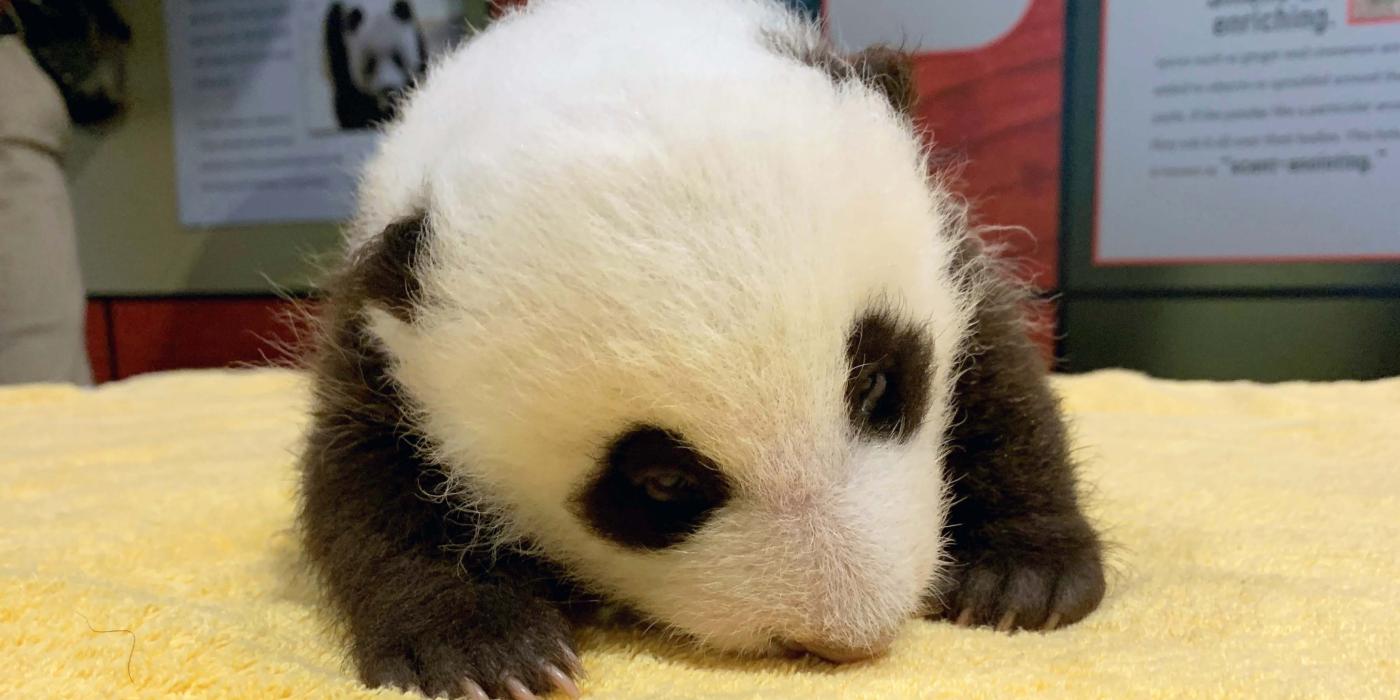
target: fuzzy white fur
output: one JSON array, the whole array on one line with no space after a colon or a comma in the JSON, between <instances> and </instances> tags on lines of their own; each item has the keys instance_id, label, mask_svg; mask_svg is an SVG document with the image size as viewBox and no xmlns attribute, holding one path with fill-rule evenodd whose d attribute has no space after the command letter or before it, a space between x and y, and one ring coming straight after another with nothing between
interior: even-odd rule
<instances>
[{"instance_id":1,"label":"fuzzy white fur","mask_svg":"<svg viewBox=\"0 0 1400 700\"><path fill-rule=\"evenodd\" d=\"M815 30L770 2L757 0L541 0L505 19L431 70L365 172L354 245L413 212L427 210L431 229L419 318L412 326L373 312L371 327L394 359L394 373L416 405L416 419L440 449L435 459L502 523L495 545L528 539L582 580L681 632L720 649L769 652L776 637L878 648L915 610L940 567L946 491L940 467L954 365L968 326L970 292L952 270L953 249L964 232L947 195L928 176L919 137L879 94L857 83L836 86L826 74L771 49L775 36L790 46L816 41ZM605 443L636 422L676 430L721 466L735 486L733 498L701 531L677 547L650 553L630 552L593 534L573 513L569 501L596 470ZM846 420L847 338L856 318L877 307L893 308L935 338L931 409L923 429L907 444L858 440Z\"/></svg>"}]
</instances>

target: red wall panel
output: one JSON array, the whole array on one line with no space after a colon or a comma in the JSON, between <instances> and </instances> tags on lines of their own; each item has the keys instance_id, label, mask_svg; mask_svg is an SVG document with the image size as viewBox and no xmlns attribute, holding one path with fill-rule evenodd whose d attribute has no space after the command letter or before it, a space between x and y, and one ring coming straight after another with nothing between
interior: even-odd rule
<instances>
[{"instance_id":1,"label":"red wall panel","mask_svg":"<svg viewBox=\"0 0 1400 700\"><path fill-rule=\"evenodd\" d=\"M921 97L919 114L939 152L962 165L955 188L974 205L975 220L980 224L1017 228L988 232L989 239L1006 245L1008 254L1025 263L1025 277L1042 291L1057 288L1058 234L1065 0L1034 0L1018 26L992 44L968 51L922 54L916 58L916 78Z\"/></svg>"},{"instance_id":2,"label":"red wall panel","mask_svg":"<svg viewBox=\"0 0 1400 700\"><path fill-rule=\"evenodd\" d=\"M247 297L243 298L195 298L113 299L111 305L115 379L141 373L176 369L260 365L285 362L289 348L297 344L298 332L290 319L295 312L293 303L273 297Z\"/></svg>"},{"instance_id":3,"label":"red wall panel","mask_svg":"<svg viewBox=\"0 0 1400 700\"><path fill-rule=\"evenodd\" d=\"M110 319L110 309L108 300L88 300L85 325L86 339L86 347L94 382L98 383L113 380L113 356L111 352Z\"/></svg>"}]
</instances>

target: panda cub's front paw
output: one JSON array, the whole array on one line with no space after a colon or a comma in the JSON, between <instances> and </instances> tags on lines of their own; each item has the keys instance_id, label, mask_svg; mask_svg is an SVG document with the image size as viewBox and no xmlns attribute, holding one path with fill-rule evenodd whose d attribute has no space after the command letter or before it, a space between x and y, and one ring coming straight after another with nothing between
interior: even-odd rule
<instances>
[{"instance_id":1,"label":"panda cub's front paw","mask_svg":"<svg viewBox=\"0 0 1400 700\"><path fill-rule=\"evenodd\" d=\"M436 614L430 624L400 618L381 620L371 633L355 635L353 653L362 681L370 687L390 687L419 692L429 697L529 700L557 691L574 699L581 696L574 680L583 670L572 645L569 625L557 611L541 603L527 614L503 620L477 613L458 617Z\"/></svg>"},{"instance_id":2,"label":"panda cub's front paw","mask_svg":"<svg viewBox=\"0 0 1400 700\"><path fill-rule=\"evenodd\" d=\"M1001 631L1022 629L1051 630L1077 622L1097 608L1105 592L1104 570L1098 544L1093 543L1056 555L1046 556L1047 552L985 552L950 573L948 582L930 596L927 613L929 617L950 620L961 626L992 626Z\"/></svg>"}]
</instances>

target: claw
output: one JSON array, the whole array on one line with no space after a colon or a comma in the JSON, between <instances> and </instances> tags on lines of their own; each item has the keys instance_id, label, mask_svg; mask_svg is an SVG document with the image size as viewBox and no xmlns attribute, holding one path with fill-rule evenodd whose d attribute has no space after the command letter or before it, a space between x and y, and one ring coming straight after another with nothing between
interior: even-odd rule
<instances>
[{"instance_id":1,"label":"claw","mask_svg":"<svg viewBox=\"0 0 1400 700\"><path fill-rule=\"evenodd\" d=\"M996 630L1000 632L1007 632L1012 630L1017 614L1015 610L1008 610L1000 619L996 626Z\"/></svg>"},{"instance_id":2,"label":"claw","mask_svg":"<svg viewBox=\"0 0 1400 700\"><path fill-rule=\"evenodd\" d=\"M1057 627L1061 619L1060 613L1057 612L1051 613L1042 627L1043 631L1052 631Z\"/></svg>"},{"instance_id":3,"label":"claw","mask_svg":"<svg viewBox=\"0 0 1400 700\"><path fill-rule=\"evenodd\" d=\"M962 627L969 627L971 622L973 613L972 608L966 608L960 613L955 622L956 625Z\"/></svg>"},{"instance_id":4,"label":"claw","mask_svg":"<svg viewBox=\"0 0 1400 700\"><path fill-rule=\"evenodd\" d=\"M539 700L537 696L532 692L520 681L512 677L507 677L503 684L513 700Z\"/></svg>"},{"instance_id":5,"label":"claw","mask_svg":"<svg viewBox=\"0 0 1400 700\"><path fill-rule=\"evenodd\" d=\"M946 606L938 602L925 602L921 611L921 616L930 619L946 619L949 611Z\"/></svg>"},{"instance_id":6,"label":"claw","mask_svg":"<svg viewBox=\"0 0 1400 700\"><path fill-rule=\"evenodd\" d=\"M546 664L543 668L544 674L551 680L555 687L569 697L575 700L581 697L581 692L574 682L567 674L557 667L551 664Z\"/></svg>"},{"instance_id":7,"label":"claw","mask_svg":"<svg viewBox=\"0 0 1400 700\"><path fill-rule=\"evenodd\" d=\"M567 662L569 666L569 670L575 676L580 676L584 675L584 669L580 658L571 647L567 643L560 641L560 646Z\"/></svg>"},{"instance_id":8,"label":"claw","mask_svg":"<svg viewBox=\"0 0 1400 700\"><path fill-rule=\"evenodd\" d=\"M461 682L461 688L465 698L469 700L491 700L488 694L474 680L467 679Z\"/></svg>"}]
</instances>

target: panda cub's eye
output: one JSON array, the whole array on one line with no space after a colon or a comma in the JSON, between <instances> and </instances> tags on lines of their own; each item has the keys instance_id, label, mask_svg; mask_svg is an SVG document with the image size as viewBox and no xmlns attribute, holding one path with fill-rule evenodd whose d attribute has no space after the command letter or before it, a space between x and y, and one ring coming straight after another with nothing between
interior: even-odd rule
<instances>
[{"instance_id":1,"label":"panda cub's eye","mask_svg":"<svg viewBox=\"0 0 1400 700\"><path fill-rule=\"evenodd\" d=\"M886 391L889 385L889 378L884 370L875 365L863 368L858 376L855 388L859 401L858 413L868 419L876 410L881 399L886 395Z\"/></svg>"},{"instance_id":2,"label":"panda cub's eye","mask_svg":"<svg viewBox=\"0 0 1400 700\"><path fill-rule=\"evenodd\" d=\"M904 441L916 433L926 414L931 380L932 342L918 326L902 321L891 312L875 311L866 314L855 322L847 339L847 360L850 370L845 393L849 421L856 434L864 437Z\"/></svg>"},{"instance_id":3,"label":"panda cub's eye","mask_svg":"<svg viewBox=\"0 0 1400 700\"><path fill-rule=\"evenodd\" d=\"M600 460L598 474L574 499L575 510L581 519L597 533L624 546L641 549L659 549L677 544L702 527L712 513L728 500L731 487L715 464L699 453L678 434L653 426L641 426L630 429L614 439Z\"/></svg>"},{"instance_id":4,"label":"panda cub's eye","mask_svg":"<svg viewBox=\"0 0 1400 700\"><path fill-rule=\"evenodd\" d=\"M673 502L682 500L690 496L697 490L698 484L697 480L676 467L664 465L655 466L641 469L629 476L638 487L652 500L660 502Z\"/></svg>"}]
</instances>

